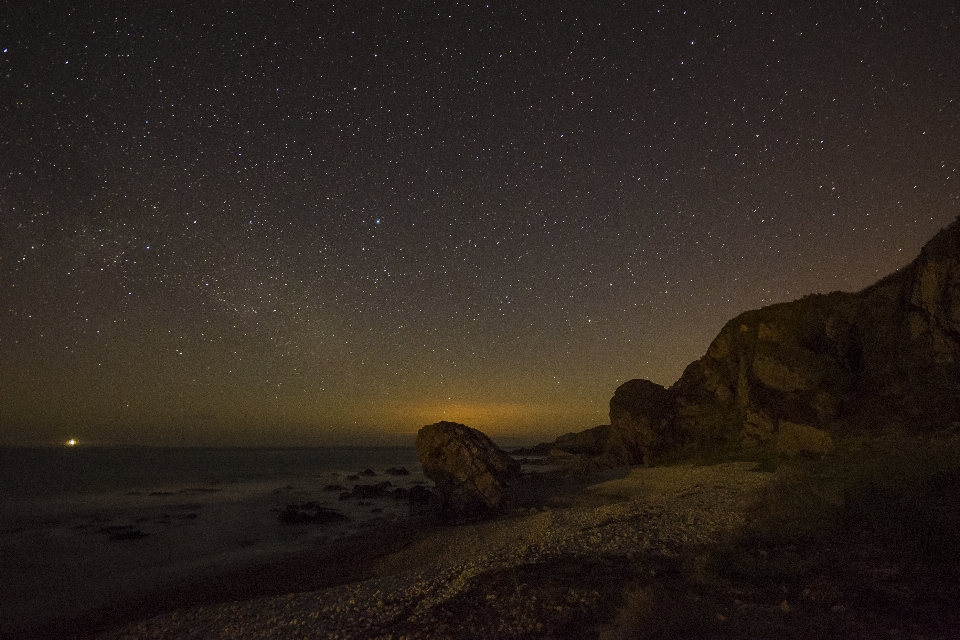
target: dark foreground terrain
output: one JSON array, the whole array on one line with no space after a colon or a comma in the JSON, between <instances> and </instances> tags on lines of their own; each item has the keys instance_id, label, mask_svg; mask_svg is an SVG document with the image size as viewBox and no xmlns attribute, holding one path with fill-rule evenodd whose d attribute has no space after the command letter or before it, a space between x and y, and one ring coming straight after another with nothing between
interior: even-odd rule
<instances>
[{"instance_id":1,"label":"dark foreground terrain","mask_svg":"<svg viewBox=\"0 0 960 640\"><path fill-rule=\"evenodd\" d=\"M709 458L678 455L656 467L615 470L583 480L532 480L526 504L491 522L453 527L420 526L377 540L374 535L327 555L216 580L115 612L112 619L90 619L55 631L114 638L804 638L956 638L960 624L960 436L871 435L838 440L833 451L821 457L782 458L763 450L712 452Z\"/></svg>"},{"instance_id":2,"label":"dark foreground terrain","mask_svg":"<svg viewBox=\"0 0 960 640\"><path fill-rule=\"evenodd\" d=\"M659 579L638 581L620 593L617 618L598 635L604 638L717 637L744 638L956 638L960 632L960 443L956 437L919 438L890 435L841 441L834 452L821 458L766 462L775 474L750 509L746 525L723 543L705 551L682 554Z\"/></svg>"}]
</instances>

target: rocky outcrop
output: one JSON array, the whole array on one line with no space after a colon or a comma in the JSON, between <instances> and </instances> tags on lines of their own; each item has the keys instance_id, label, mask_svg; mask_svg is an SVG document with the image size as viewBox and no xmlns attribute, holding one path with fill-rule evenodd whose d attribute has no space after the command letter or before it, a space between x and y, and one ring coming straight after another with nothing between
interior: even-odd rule
<instances>
[{"instance_id":1,"label":"rocky outcrop","mask_svg":"<svg viewBox=\"0 0 960 640\"><path fill-rule=\"evenodd\" d=\"M611 434L617 449L627 452L631 464L641 463L649 464L651 455L654 450L672 445L673 437L671 429L674 399L670 391L655 383L645 380L631 380L619 386L610 402L609 414L611 425Z\"/></svg>"},{"instance_id":2,"label":"rocky outcrop","mask_svg":"<svg viewBox=\"0 0 960 640\"><path fill-rule=\"evenodd\" d=\"M646 380L632 380L620 386L611 400L611 425L559 437L553 449L610 463L636 464L655 451L678 447L769 446L785 454L824 452L831 446L830 432L892 426L932 430L951 426L960 414L960 219L938 233L911 264L858 293L814 294L792 302L746 312L726 323L703 357L688 366L679 380L668 390Z\"/></svg>"},{"instance_id":3,"label":"rocky outcrop","mask_svg":"<svg viewBox=\"0 0 960 640\"><path fill-rule=\"evenodd\" d=\"M550 450L551 461L581 470L594 470L649 463L654 450L670 446L674 440L671 429L673 410L673 398L671 393L661 386L646 380L632 380L619 386L610 402L610 424L602 425L580 432L567 434L557 438Z\"/></svg>"},{"instance_id":4,"label":"rocky outcrop","mask_svg":"<svg viewBox=\"0 0 960 640\"><path fill-rule=\"evenodd\" d=\"M439 515L444 521L457 521L477 519L493 515L505 508L511 487L520 478L520 465L481 432L461 424L450 422L441 422L420 428L415 445L424 474L436 484L435 504Z\"/></svg>"},{"instance_id":5,"label":"rocky outcrop","mask_svg":"<svg viewBox=\"0 0 960 640\"><path fill-rule=\"evenodd\" d=\"M749 447L769 441L788 424L829 430L894 424L919 429L939 429L956 419L960 401L960 219L938 233L910 265L858 293L818 295L741 314L726 325L700 360L691 364L671 390L676 396L676 429L679 439L695 443L734 441Z\"/></svg>"},{"instance_id":6,"label":"rocky outcrop","mask_svg":"<svg viewBox=\"0 0 960 640\"><path fill-rule=\"evenodd\" d=\"M783 421L779 425L776 440L776 451L790 457L803 454L823 454L829 452L833 446L832 437L823 430L806 425L801 425Z\"/></svg>"},{"instance_id":7,"label":"rocky outcrop","mask_svg":"<svg viewBox=\"0 0 960 640\"><path fill-rule=\"evenodd\" d=\"M598 455L602 453L610 436L610 425L600 425L580 432L567 433L558 437L551 446L550 454L555 455L559 450L573 454Z\"/></svg>"},{"instance_id":8,"label":"rocky outcrop","mask_svg":"<svg viewBox=\"0 0 960 640\"><path fill-rule=\"evenodd\" d=\"M341 493L339 497L340 500L356 499L361 500L366 500L385 497L391 494L393 487L392 482L385 481L374 485L362 484L358 484L353 487L351 491Z\"/></svg>"},{"instance_id":9,"label":"rocky outcrop","mask_svg":"<svg viewBox=\"0 0 960 640\"><path fill-rule=\"evenodd\" d=\"M960 364L960 254L957 228L959 219L926 245L920 257L911 267L903 297L906 314L905 322L912 354L918 360L911 364L936 366Z\"/></svg>"},{"instance_id":10,"label":"rocky outcrop","mask_svg":"<svg viewBox=\"0 0 960 640\"><path fill-rule=\"evenodd\" d=\"M862 334L856 324L859 302L854 294L836 293L824 296L809 296L798 301L744 313L728 323L713 342L704 357L688 366L681 378L671 389L675 399L673 427L674 440L687 444L707 446L734 442L747 447L765 444L773 438L782 421L811 426L823 426L831 423L855 404L855 390L864 373Z\"/></svg>"},{"instance_id":11,"label":"rocky outcrop","mask_svg":"<svg viewBox=\"0 0 960 640\"><path fill-rule=\"evenodd\" d=\"M392 467L387 469L384 473L387 475L398 476L410 476L410 471L404 467Z\"/></svg>"},{"instance_id":12,"label":"rocky outcrop","mask_svg":"<svg viewBox=\"0 0 960 640\"><path fill-rule=\"evenodd\" d=\"M325 507L315 502L308 502L301 504L295 504L287 505L285 509L281 511L278 517L279 521L284 524L326 524L346 521L350 519L345 515L337 511Z\"/></svg>"},{"instance_id":13,"label":"rocky outcrop","mask_svg":"<svg viewBox=\"0 0 960 640\"><path fill-rule=\"evenodd\" d=\"M601 425L579 432L569 433L559 436L549 448L549 462L580 471L590 471L606 468L612 468L634 463L624 453L612 434L611 425Z\"/></svg>"}]
</instances>

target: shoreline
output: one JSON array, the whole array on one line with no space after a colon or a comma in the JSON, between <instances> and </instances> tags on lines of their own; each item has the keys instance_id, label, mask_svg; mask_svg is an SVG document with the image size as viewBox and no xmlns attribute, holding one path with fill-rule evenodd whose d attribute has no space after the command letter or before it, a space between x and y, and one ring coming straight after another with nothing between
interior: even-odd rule
<instances>
[{"instance_id":1,"label":"shoreline","mask_svg":"<svg viewBox=\"0 0 960 640\"><path fill-rule=\"evenodd\" d=\"M307 592L331 588L367 579L376 561L383 556L399 551L427 533L431 526L417 523L411 520L403 523L392 522L376 523L348 537L315 542L312 548L276 553L266 558L250 560L243 566L216 567L177 587L148 591L70 616L50 620L41 624L0 630L0 639L40 640L54 638L69 640L84 640L155 617L197 607L212 607L298 592Z\"/></svg>"},{"instance_id":2,"label":"shoreline","mask_svg":"<svg viewBox=\"0 0 960 640\"><path fill-rule=\"evenodd\" d=\"M348 544L339 548L352 565L338 576L331 575L328 563L300 564L292 569L299 585L275 566L257 569L280 580L272 584L283 592L242 593L233 575L231 585L201 606L181 608L150 618L144 617L95 636L103 640L127 638L244 637L326 637L359 638L400 636L427 637L455 632L457 609L471 616L477 600L495 616L511 616L526 601L519 581L515 590L492 587L486 595L478 595L503 576L548 567L547 582L559 576L610 572L622 577L623 566L670 563L685 549L711 544L743 525L745 507L771 474L753 471L754 463L727 463L701 467L686 465L647 469L629 468L583 478L565 478L555 484L548 478L532 479L527 504L489 522L449 527L419 525L389 533L387 540L356 540L365 553L357 563L358 549ZM512 624L512 633L534 632L525 625L561 623L566 615L582 616L604 600L596 589ZM225 603L227 593L243 596Z\"/></svg>"},{"instance_id":3,"label":"shoreline","mask_svg":"<svg viewBox=\"0 0 960 640\"><path fill-rule=\"evenodd\" d=\"M394 516L371 518L346 524L294 525L287 528L292 541L290 546L275 547L246 557L238 564L222 557L199 560L194 565L200 572L175 586L160 586L71 614L33 623L0 626L0 640L63 638L69 640L82 640L156 616L200 606L206 607L298 592L309 592L362 581L373 576L379 559L399 551L417 541L435 536L449 528L414 515ZM543 502L546 494L575 492L587 484L590 477L549 470L530 473L526 503ZM358 509L355 501L340 506ZM291 496L280 494L279 505ZM149 545L154 541L148 538L141 543Z\"/></svg>"},{"instance_id":4,"label":"shoreline","mask_svg":"<svg viewBox=\"0 0 960 640\"><path fill-rule=\"evenodd\" d=\"M459 640L550 638L617 640L640 637L781 637L787 628L795 638L954 637L959 626L956 545L956 521L957 439L953 438L848 439L825 457L782 460L689 459L651 468L626 468L591 474L532 476L521 488L517 507L496 518L473 524L442 526L413 519L367 527L354 536L233 567L226 565L177 587L117 600L81 615L0 635L4 638L95 638L106 640L205 638L325 638L379 640L403 638L452 638ZM901 527L908 520L923 526L916 530ZM877 491L890 499L875 501Z\"/></svg>"},{"instance_id":5,"label":"shoreline","mask_svg":"<svg viewBox=\"0 0 960 640\"><path fill-rule=\"evenodd\" d=\"M99 493L51 495L41 492L13 494L0 505L0 638L87 637L106 628L181 607L281 593L290 584L299 589L321 588L356 576L337 577L338 554L374 554L395 548L389 537L408 539L412 532L405 493L412 487L427 484L418 468L388 456L372 460L377 472L362 464L361 471L347 471L351 462L335 461L337 471L311 471L312 460L286 457L263 459L267 469L279 479L249 479L201 481L201 476L188 474L177 483L148 469L146 486L119 482L117 489ZM336 513L330 522L310 521L320 513ZM252 457L244 473L262 460ZM302 520L287 518L288 512L305 516Z\"/></svg>"}]
</instances>

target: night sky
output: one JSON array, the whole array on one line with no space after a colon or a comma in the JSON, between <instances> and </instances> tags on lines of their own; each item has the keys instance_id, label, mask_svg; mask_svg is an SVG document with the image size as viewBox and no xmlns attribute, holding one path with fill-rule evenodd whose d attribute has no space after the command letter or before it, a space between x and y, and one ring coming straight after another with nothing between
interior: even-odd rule
<instances>
[{"instance_id":1,"label":"night sky","mask_svg":"<svg viewBox=\"0 0 960 640\"><path fill-rule=\"evenodd\" d=\"M734 314L816 292L860 289L911 261L927 239L960 214L960 7L954 2L823 3L823 8L791 7L798 3L426 2L165 2L81 3L2 0L0 15L0 443L56 443L71 437L92 443L296 445L405 442L422 425L447 418L481 429L503 441L535 441L607 422L608 401L618 384L640 376L670 386Z\"/></svg>"}]
</instances>

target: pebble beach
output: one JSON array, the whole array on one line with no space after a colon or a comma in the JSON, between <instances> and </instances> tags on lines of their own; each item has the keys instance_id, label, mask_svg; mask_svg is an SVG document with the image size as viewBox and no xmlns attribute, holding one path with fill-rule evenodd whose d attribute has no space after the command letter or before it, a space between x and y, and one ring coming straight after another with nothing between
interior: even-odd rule
<instances>
[{"instance_id":1,"label":"pebble beach","mask_svg":"<svg viewBox=\"0 0 960 640\"><path fill-rule=\"evenodd\" d=\"M183 609L146 619L97 636L102 640L145 638L316 638L335 639L478 637L563 637L566 621L580 618L605 606L602 591L590 587L600 573L614 575L624 567L656 566L658 558L669 559L687 551L718 542L744 524L748 506L772 475L754 470L755 463L728 463L709 466L680 466L627 469L596 478L595 482L553 495L541 503L515 510L496 520L472 525L431 528L414 537L405 548L374 558L361 580L324 589ZM551 591L543 585L561 585ZM504 576L514 582L504 585Z\"/></svg>"}]
</instances>

